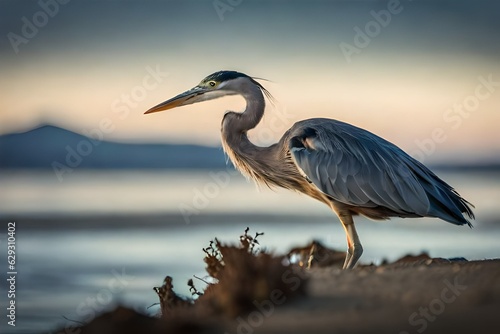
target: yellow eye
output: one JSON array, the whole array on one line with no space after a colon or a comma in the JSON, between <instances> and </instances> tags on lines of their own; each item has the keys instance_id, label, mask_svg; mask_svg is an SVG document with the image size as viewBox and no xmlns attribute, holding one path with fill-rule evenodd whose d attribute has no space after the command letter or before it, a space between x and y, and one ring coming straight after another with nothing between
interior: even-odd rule
<instances>
[{"instance_id":1,"label":"yellow eye","mask_svg":"<svg viewBox=\"0 0 500 334\"><path fill-rule=\"evenodd\" d=\"M209 84L212 88L213 87L216 85L215 81L210 81Z\"/></svg>"}]
</instances>

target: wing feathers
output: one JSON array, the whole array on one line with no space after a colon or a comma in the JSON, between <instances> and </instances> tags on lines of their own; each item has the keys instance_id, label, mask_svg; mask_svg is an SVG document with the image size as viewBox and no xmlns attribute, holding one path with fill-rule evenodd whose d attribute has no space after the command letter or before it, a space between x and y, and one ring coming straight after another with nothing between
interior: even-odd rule
<instances>
[{"instance_id":1,"label":"wing feathers","mask_svg":"<svg viewBox=\"0 0 500 334\"><path fill-rule=\"evenodd\" d=\"M338 201L346 204L369 207L384 206L397 213L415 213L422 216L427 214L429 209L429 202L424 190L414 176L402 162L397 160L394 153L379 145L374 145L373 140L363 140L364 136L356 137L351 134L341 137L333 131L327 134L321 126L299 132L295 139L301 139L303 144L302 149L296 149L292 150L292 156L296 164L320 190ZM299 138L301 133L307 133L307 138Z\"/></svg>"}]
</instances>

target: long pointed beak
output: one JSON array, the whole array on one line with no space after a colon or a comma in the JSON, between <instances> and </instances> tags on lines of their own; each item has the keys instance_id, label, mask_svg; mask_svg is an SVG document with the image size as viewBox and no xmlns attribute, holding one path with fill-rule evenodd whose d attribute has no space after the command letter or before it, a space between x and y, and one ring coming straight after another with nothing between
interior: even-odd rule
<instances>
[{"instance_id":1,"label":"long pointed beak","mask_svg":"<svg viewBox=\"0 0 500 334\"><path fill-rule=\"evenodd\" d=\"M194 103L198 102L204 99L200 98L207 90L203 88L197 86L193 88L174 97L151 108L144 113L147 114L153 113L167 110L177 107Z\"/></svg>"}]
</instances>

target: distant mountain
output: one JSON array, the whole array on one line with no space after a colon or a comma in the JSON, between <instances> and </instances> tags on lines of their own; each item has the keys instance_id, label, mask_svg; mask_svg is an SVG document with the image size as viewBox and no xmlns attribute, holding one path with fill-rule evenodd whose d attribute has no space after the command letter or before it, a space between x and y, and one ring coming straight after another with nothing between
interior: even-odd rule
<instances>
[{"instance_id":1,"label":"distant mountain","mask_svg":"<svg viewBox=\"0 0 500 334\"><path fill-rule=\"evenodd\" d=\"M11 168L31 168L52 169L57 168L61 169L68 168L111 168L115 169L150 168L193 169L208 168L213 169L226 168L225 157L221 148L217 148L192 145L151 144L135 144L100 141L57 127L49 125L45 125L23 133L8 134L0 136L0 169Z\"/></svg>"},{"instance_id":2,"label":"distant mountain","mask_svg":"<svg viewBox=\"0 0 500 334\"><path fill-rule=\"evenodd\" d=\"M0 136L0 169L33 168L58 170L64 173L64 168L121 169L157 168L162 169L220 169L227 168L226 161L222 148L207 147L195 145L150 144L137 144L100 141L51 125L45 125L26 132L10 134ZM489 161L479 161L473 164L438 164L431 165L432 169L471 171L500 171L500 164L496 158Z\"/></svg>"}]
</instances>

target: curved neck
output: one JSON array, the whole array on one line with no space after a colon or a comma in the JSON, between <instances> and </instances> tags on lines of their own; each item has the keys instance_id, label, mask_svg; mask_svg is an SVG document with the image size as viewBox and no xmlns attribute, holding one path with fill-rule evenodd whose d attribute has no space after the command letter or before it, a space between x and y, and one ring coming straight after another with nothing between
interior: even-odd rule
<instances>
[{"instance_id":1,"label":"curved neck","mask_svg":"<svg viewBox=\"0 0 500 334\"><path fill-rule=\"evenodd\" d=\"M265 103L264 97L259 87L251 83L245 82L240 85L240 93L246 101L246 107L243 113L228 112L224 117L222 123L222 136L228 139L235 136L237 138L244 134L249 130L255 128L262 118L264 113Z\"/></svg>"},{"instance_id":2,"label":"curved neck","mask_svg":"<svg viewBox=\"0 0 500 334\"><path fill-rule=\"evenodd\" d=\"M253 84L240 85L239 93L245 98L247 104L244 113L228 112L224 117L222 123L222 142L223 148L235 167L247 176L258 182L271 186L277 186L292 189L302 189L307 182L297 171L293 164L286 163L287 155L287 151L284 147L287 139L287 135L277 144L272 145L268 147L260 147L253 144L247 137L247 131L254 128L260 121L263 117L265 106L265 102L263 94L259 87Z\"/></svg>"}]
</instances>

